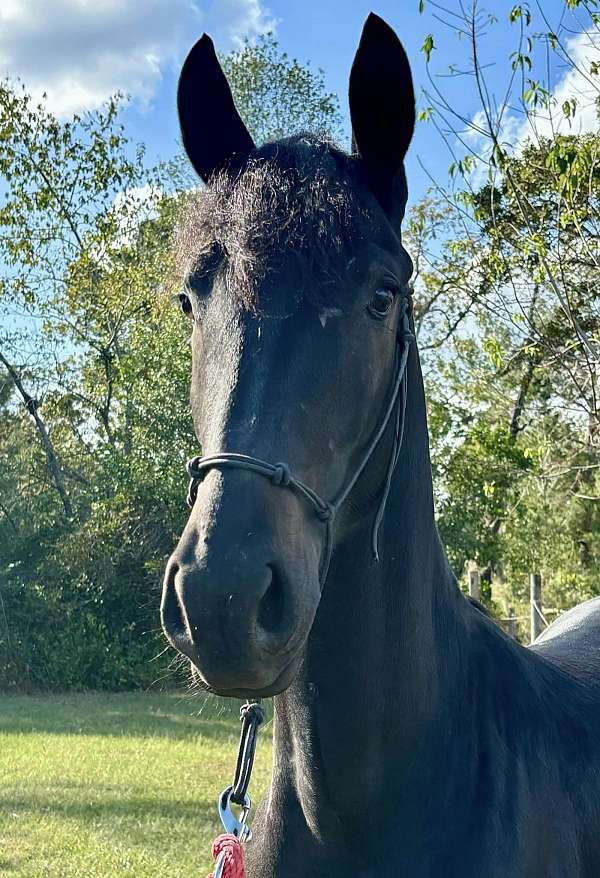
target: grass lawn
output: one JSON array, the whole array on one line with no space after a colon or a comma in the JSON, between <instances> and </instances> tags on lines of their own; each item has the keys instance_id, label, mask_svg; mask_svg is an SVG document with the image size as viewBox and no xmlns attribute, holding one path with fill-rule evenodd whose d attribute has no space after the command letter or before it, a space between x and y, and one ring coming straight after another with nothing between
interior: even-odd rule
<instances>
[{"instance_id":1,"label":"grass lawn","mask_svg":"<svg viewBox=\"0 0 600 878\"><path fill-rule=\"evenodd\" d=\"M203 878L211 867L210 844L221 825L216 813L217 794L230 782L235 763L239 732L238 703L196 696L130 694L89 694L60 696L0 696L0 875L23 878L107 878L129 875L139 878ZM270 723L264 724L250 790L255 802L263 795L270 771Z\"/></svg>"}]
</instances>

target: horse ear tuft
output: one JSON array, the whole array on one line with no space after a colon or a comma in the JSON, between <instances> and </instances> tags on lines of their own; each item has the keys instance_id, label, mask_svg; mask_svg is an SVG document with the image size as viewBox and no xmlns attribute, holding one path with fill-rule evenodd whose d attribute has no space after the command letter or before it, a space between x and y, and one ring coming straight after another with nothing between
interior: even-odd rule
<instances>
[{"instance_id":1,"label":"horse ear tuft","mask_svg":"<svg viewBox=\"0 0 600 878\"><path fill-rule=\"evenodd\" d=\"M403 169L403 161L413 134L415 123L415 101L411 70L405 50L393 29L380 17L371 12L365 23L350 75L349 98L353 135L353 149L364 161L375 194L388 212L394 211L394 194L398 190L396 177ZM405 185L400 189L405 193Z\"/></svg>"},{"instance_id":2,"label":"horse ear tuft","mask_svg":"<svg viewBox=\"0 0 600 878\"><path fill-rule=\"evenodd\" d=\"M185 60L179 80L177 96L178 113L183 143L186 153L199 176L207 182L214 172L220 170L236 160L244 159L254 148L254 143L236 109L229 85L217 58L212 40L205 33L193 47Z\"/></svg>"}]
</instances>

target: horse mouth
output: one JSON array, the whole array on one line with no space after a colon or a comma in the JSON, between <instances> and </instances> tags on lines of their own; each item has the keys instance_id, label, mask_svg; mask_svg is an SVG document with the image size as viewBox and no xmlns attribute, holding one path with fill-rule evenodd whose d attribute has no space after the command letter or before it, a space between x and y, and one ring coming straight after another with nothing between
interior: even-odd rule
<instances>
[{"instance_id":1,"label":"horse mouth","mask_svg":"<svg viewBox=\"0 0 600 878\"><path fill-rule=\"evenodd\" d=\"M292 684L299 670L303 656L303 649L294 653L272 681L267 683L262 682L255 685L248 683L238 686L231 686L208 682L194 661L190 658L190 668L194 686L206 692L222 697L251 700L252 699L273 697L282 693Z\"/></svg>"}]
</instances>

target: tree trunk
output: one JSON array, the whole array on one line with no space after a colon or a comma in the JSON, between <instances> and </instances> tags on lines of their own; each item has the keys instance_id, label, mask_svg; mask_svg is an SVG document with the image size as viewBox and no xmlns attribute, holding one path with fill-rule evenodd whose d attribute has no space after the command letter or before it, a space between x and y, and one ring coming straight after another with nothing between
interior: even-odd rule
<instances>
[{"instance_id":1,"label":"tree trunk","mask_svg":"<svg viewBox=\"0 0 600 878\"><path fill-rule=\"evenodd\" d=\"M39 414L37 401L26 390L18 372L0 351L0 361L5 367L35 424L45 453L48 467L54 486L60 497L62 503L65 516L71 519L73 512L72 505L66 490L64 476L58 458L44 422Z\"/></svg>"}]
</instances>

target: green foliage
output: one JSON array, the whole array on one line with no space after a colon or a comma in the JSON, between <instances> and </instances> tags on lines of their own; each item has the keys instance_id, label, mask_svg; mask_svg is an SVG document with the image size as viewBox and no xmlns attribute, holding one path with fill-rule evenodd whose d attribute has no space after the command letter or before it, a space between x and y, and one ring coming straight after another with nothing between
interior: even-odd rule
<instances>
[{"instance_id":1,"label":"green foliage","mask_svg":"<svg viewBox=\"0 0 600 878\"><path fill-rule=\"evenodd\" d=\"M422 345L429 382L430 422L439 525L457 576L461 576L468 561L493 572L495 598L505 607L525 607L529 571L543 573L545 605L563 609L600 591L600 492L596 475L600 465L594 348L600 335L600 306L595 239L599 189L597 135L561 136L525 148L519 157L509 157L496 180L471 193L468 203L477 221L477 230L465 237L454 211L423 203L408 222L418 257L417 302L422 314ZM433 253L430 241L439 241Z\"/></svg>"},{"instance_id":2,"label":"green foliage","mask_svg":"<svg viewBox=\"0 0 600 878\"><path fill-rule=\"evenodd\" d=\"M600 34L597 0L565 0L555 17L539 4L518 3L507 10L509 48L503 58L488 37L488 17L479 5L450 4L444 22L469 49L450 75L460 76L461 102L432 71L431 93L426 93L436 127L453 154L448 179L438 181L438 202L420 204L409 226L417 251L416 295L429 396L439 523L458 577L473 563L491 573L497 606L524 610L529 572L544 574L544 603L561 610L600 591L599 529L600 408L598 402L598 364L600 360L599 236L600 198L600 136L596 130L575 134L584 92L598 74L596 61L578 61L573 35L594 44ZM499 84L495 91L487 72L493 64Z\"/></svg>"},{"instance_id":3,"label":"green foliage","mask_svg":"<svg viewBox=\"0 0 600 878\"><path fill-rule=\"evenodd\" d=\"M513 23L523 18L528 26L531 22L531 13L528 7L520 5L515 5L512 9L509 15L509 21Z\"/></svg>"}]
</instances>

